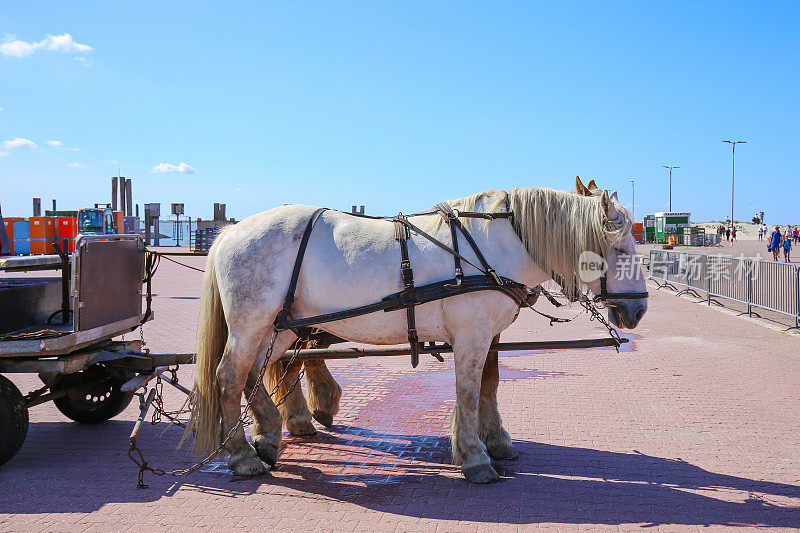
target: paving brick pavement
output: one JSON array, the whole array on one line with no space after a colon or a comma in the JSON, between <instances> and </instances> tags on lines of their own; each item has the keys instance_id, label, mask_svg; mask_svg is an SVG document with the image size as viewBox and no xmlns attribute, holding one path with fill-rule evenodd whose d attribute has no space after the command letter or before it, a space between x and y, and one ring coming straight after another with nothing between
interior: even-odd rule
<instances>
[{"instance_id":1,"label":"paving brick pavement","mask_svg":"<svg viewBox=\"0 0 800 533\"><path fill-rule=\"evenodd\" d=\"M0 469L0 531L183 531L212 530L419 531L624 531L643 528L660 531L775 528L800 528L800 339L671 295L653 292L649 312L620 355L610 348L501 355L500 410L521 458L496 464L504 480L489 486L468 485L449 461L448 425L455 392L451 358L443 364L428 357L414 370L406 357L328 362L333 374L344 387L341 410L334 427L307 438L285 437L278 468L257 479L236 478L218 464L184 478L147 476L148 489L136 489L136 469L126 456L126 442L138 409L134 405L108 423L90 426L69 422L50 404L32 408L30 433L20 453ZM154 284L156 320L144 327L148 346L155 351L192 352L201 274L163 261ZM603 328L582 316L572 324L551 327L531 313L524 311L503 340L602 337ZM193 462L186 450L176 451L181 431L168 425L145 425L140 436L141 450L158 466L175 469ZM38 386L35 376L11 375L24 393ZM164 395L168 406L179 407L182 396L170 390ZM191 382L191 366L180 371L182 382ZM203 258L180 258L201 267ZM578 312L573 308L556 312L566 317Z\"/></svg>"}]
</instances>

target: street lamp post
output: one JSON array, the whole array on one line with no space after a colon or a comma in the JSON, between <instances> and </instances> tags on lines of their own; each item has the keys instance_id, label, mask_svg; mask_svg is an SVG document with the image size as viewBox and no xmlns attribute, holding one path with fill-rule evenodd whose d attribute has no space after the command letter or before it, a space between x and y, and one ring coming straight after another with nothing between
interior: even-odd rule
<instances>
[{"instance_id":1,"label":"street lamp post","mask_svg":"<svg viewBox=\"0 0 800 533\"><path fill-rule=\"evenodd\" d=\"M672 196L671 192L672 188L672 170L674 169L681 168L678 166L674 166L662 165L663 168L665 168L669 169L669 211L672 212L672 208L671 201Z\"/></svg>"},{"instance_id":2,"label":"street lamp post","mask_svg":"<svg viewBox=\"0 0 800 533\"><path fill-rule=\"evenodd\" d=\"M731 225L735 224L734 223L734 199L735 177L735 150L736 144L744 144L748 141L737 140L739 141L724 140L722 142L732 144L732 180L731 203Z\"/></svg>"},{"instance_id":3,"label":"street lamp post","mask_svg":"<svg viewBox=\"0 0 800 533\"><path fill-rule=\"evenodd\" d=\"M635 215L635 181L633 180L629 180L632 186L632 216L634 220L636 220Z\"/></svg>"}]
</instances>

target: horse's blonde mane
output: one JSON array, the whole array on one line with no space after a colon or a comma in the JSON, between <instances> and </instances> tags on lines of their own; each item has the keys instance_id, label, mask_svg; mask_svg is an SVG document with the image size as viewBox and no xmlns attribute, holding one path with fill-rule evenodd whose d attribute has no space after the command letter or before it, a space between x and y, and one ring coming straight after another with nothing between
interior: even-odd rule
<instances>
[{"instance_id":1,"label":"horse's blonde mane","mask_svg":"<svg viewBox=\"0 0 800 533\"><path fill-rule=\"evenodd\" d=\"M610 222L606 216L599 196L582 196L575 193L543 188L517 188L508 193L511 210L514 214L512 221L515 230L534 261L548 274L559 275L563 278L563 287L568 297L575 298L582 284L578 276L580 254L586 250L604 256L609 246L625 239L632 229L632 220L630 212L619 204L615 205L619 217Z\"/></svg>"},{"instance_id":2,"label":"horse's blonde mane","mask_svg":"<svg viewBox=\"0 0 800 533\"><path fill-rule=\"evenodd\" d=\"M507 203L513 215L511 221L515 231L536 264L548 274L562 278L564 291L571 298L577 298L582 284L578 276L580 254L586 250L604 256L609 246L625 239L632 229L632 218L630 212L618 204L614 204L618 214L617 220L608 221L601 203L602 190L591 196L545 188L516 188L510 192L490 190L446 202L454 209L465 212L478 210L489 213L500 211ZM427 231L436 230L443 222L443 217L430 215L423 226ZM483 219L464 218L462 224L483 224L486 231L491 222Z\"/></svg>"}]
</instances>

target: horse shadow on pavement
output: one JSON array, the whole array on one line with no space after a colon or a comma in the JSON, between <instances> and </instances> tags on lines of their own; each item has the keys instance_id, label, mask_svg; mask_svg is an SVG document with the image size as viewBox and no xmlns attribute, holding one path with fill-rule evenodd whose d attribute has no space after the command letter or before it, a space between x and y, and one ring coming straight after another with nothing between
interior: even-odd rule
<instances>
[{"instance_id":1,"label":"horse shadow on pavement","mask_svg":"<svg viewBox=\"0 0 800 533\"><path fill-rule=\"evenodd\" d=\"M88 431L70 423L40 423L22 453L0 468L0 485L14 488L0 495L0 513L59 513L96 510L111 502L157 502L164 506L209 494L239 500L236 505L247 505L248 498L268 498L259 505L269 504L274 495L289 495L317 501L347 502L370 510L412 517L492 523L530 524L541 522L608 525L617 524L800 527L800 486L712 472L678 459L515 440L520 457L513 461L496 462L503 481L489 485L470 485L463 480L457 467L449 464L449 438L438 436L377 432L353 426L336 426L307 438L287 437L277 467L269 474L256 478L237 478L222 467L180 478L146 476L149 489L136 489L136 467L128 460L125 446L131 423L112 421ZM186 467L192 460L185 451L174 451L181 434L178 428L161 429L151 425L143 453L160 467Z\"/></svg>"},{"instance_id":2,"label":"horse shadow on pavement","mask_svg":"<svg viewBox=\"0 0 800 533\"><path fill-rule=\"evenodd\" d=\"M649 456L641 453L622 453L517 440L513 443L521 456L515 461L496 461L495 467L503 478L500 483L488 485L470 485L463 480L458 469L449 464L449 438L441 437L380 433L356 427L335 426L331 432L321 433L301 444L307 446L314 441L331 449L359 446L375 453L342 461L333 456L316 459L312 449L310 458L281 457L273 482L298 490L304 490L304 482L311 482L314 490L327 497L355 503L374 510L426 518L484 522L527 523L544 522L594 524L646 523L650 525L668 524L800 527L800 486L752 479L711 472L681 460ZM377 473L363 473L365 463ZM280 473L292 474L297 477L281 479ZM408 463L397 463L406 458L411 459ZM394 467L399 472L387 474Z\"/></svg>"}]
</instances>

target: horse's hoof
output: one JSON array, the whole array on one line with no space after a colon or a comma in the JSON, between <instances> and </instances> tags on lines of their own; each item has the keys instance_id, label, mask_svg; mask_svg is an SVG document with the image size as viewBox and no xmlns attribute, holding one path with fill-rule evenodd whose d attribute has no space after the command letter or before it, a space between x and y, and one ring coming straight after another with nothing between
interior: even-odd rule
<instances>
[{"instance_id":1,"label":"horse's hoof","mask_svg":"<svg viewBox=\"0 0 800 533\"><path fill-rule=\"evenodd\" d=\"M297 421L290 418L286 423L287 430L294 436L312 436L317 434L316 430L310 420L301 421Z\"/></svg>"},{"instance_id":2,"label":"horse's hoof","mask_svg":"<svg viewBox=\"0 0 800 533\"><path fill-rule=\"evenodd\" d=\"M260 438L257 436L253 438L253 443L257 454L260 459L271 466L276 464L278 456L278 448L264 438Z\"/></svg>"},{"instance_id":3,"label":"horse's hoof","mask_svg":"<svg viewBox=\"0 0 800 533\"><path fill-rule=\"evenodd\" d=\"M484 465L478 465L466 468L462 468L462 472L469 483L478 483L482 484L496 482L500 480L500 477L491 465L486 464Z\"/></svg>"},{"instance_id":4,"label":"horse's hoof","mask_svg":"<svg viewBox=\"0 0 800 533\"><path fill-rule=\"evenodd\" d=\"M333 424L333 415L323 411L319 410L315 410L312 414L313 418L322 425L326 427L331 427Z\"/></svg>"},{"instance_id":5,"label":"horse's hoof","mask_svg":"<svg viewBox=\"0 0 800 533\"><path fill-rule=\"evenodd\" d=\"M265 474L268 470L262 461L257 457L246 457L229 466L237 476L256 476Z\"/></svg>"}]
</instances>

